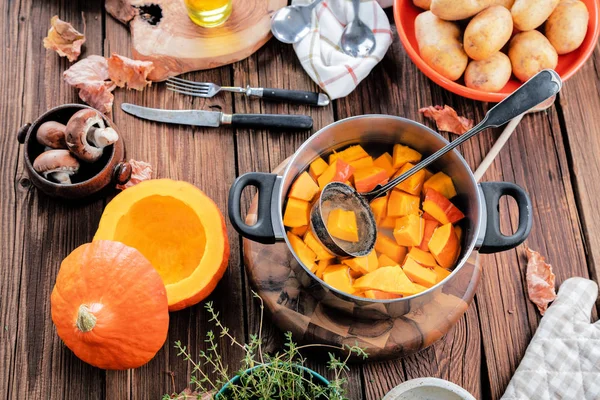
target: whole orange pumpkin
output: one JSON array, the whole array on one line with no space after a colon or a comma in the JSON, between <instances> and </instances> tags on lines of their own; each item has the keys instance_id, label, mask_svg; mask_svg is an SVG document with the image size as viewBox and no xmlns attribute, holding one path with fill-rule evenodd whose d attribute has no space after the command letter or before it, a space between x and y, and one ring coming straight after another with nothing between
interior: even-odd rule
<instances>
[{"instance_id":1,"label":"whole orange pumpkin","mask_svg":"<svg viewBox=\"0 0 600 400\"><path fill-rule=\"evenodd\" d=\"M80 246L65 258L61 265L51 297L52 319L62 340L80 359L92 365L105 369L125 369L138 367L148 362L162 346L166 340L169 321L167 296L165 287L160 276L145 257L137 250L118 242L101 240Z\"/></svg>"}]
</instances>

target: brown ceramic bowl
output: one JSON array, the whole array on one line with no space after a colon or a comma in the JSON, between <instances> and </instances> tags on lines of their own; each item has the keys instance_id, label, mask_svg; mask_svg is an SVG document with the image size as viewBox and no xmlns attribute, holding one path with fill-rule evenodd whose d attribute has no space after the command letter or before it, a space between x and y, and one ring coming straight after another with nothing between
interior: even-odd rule
<instances>
[{"instance_id":1,"label":"brown ceramic bowl","mask_svg":"<svg viewBox=\"0 0 600 400\"><path fill-rule=\"evenodd\" d=\"M58 184L45 178L33 169L33 162L44 150L44 146L38 143L36 139L36 132L40 125L48 121L55 121L66 125L71 116L81 109L92 108L81 104L65 104L48 110L32 123L28 123L19 129L17 136L18 142L24 145L23 151L25 167L32 183L40 190L50 196L67 199L79 199L91 196L107 187L125 183L131 178L131 165L124 161L125 153L125 146L121 137L116 143L105 148L104 153L98 161L91 164L82 162L80 169L72 178L72 184ZM111 127L119 132L114 123L104 116L103 117L106 125Z\"/></svg>"}]
</instances>

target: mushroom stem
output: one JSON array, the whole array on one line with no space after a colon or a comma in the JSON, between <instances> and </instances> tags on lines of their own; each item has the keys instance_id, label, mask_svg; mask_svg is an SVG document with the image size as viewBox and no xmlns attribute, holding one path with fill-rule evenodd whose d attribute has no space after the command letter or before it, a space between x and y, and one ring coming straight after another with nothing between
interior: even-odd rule
<instances>
[{"instance_id":1,"label":"mushroom stem","mask_svg":"<svg viewBox=\"0 0 600 400\"><path fill-rule=\"evenodd\" d=\"M118 141L119 137L117 133L113 128L109 127L104 128L100 128L93 126L87 133L87 140L92 143L95 147L99 148L103 148L108 146Z\"/></svg>"},{"instance_id":2,"label":"mushroom stem","mask_svg":"<svg viewBox=\"0 0 600 400\"><path fill-rule=\"evenodd\" d=\"M57 171L53 172L45 173L44 176L45 178L50 179L57 182L61 184L71 184L71 181L70 176L73 174L68 172L62 171Z\"/></svg>"}]
</instances>

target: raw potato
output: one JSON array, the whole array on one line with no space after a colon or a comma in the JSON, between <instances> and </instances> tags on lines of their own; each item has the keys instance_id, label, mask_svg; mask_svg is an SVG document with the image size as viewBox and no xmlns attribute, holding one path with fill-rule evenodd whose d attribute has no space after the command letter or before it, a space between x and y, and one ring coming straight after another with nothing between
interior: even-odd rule
<instances>
[{"instance_id":1,"label":"raw potato","mask_svg":"<svg viewBox=\"0 0 600 400\"><path fill-rule=\"evenodd\" d=\"M495 2L492 0L431 0L431 6L430 8L434 15L444 20L451 21L462 20L475 15Z\"/></svg>"},{"instance_id":2,"label":"raw potato","mask_svg":"<svg viewBox=\"0 0 600 400\"><path fill-rule=\"evenodd\" d=\"M510 43L508 55L511 61L513 72L517 78L524 82L540 71L548 68L553 69L557 66L558 60L558 54L546 37L538 31L534 30L532 31L522 32L514 36Z\"/></svg>"},{"instance_id":3,"label":"raw potato","mask_svg":"<svg viewBox=\"0 0 600 400\"><path fill-rule=\"evenodd\" d=\"M496 0L492 2L492 5L500 5L510 10L513 5L515 1L516 0Z\"/></svg>"},{"instance_id":4,"label":"raw potato","mask_svg":"<svg viewBox=\"0 0 600 400\"><path fill-rule=\"evenodd\" d=\"M544 23L552 13L557 6L560 0L516 0L512 8L511 9L514 25L519 31L529 31L535 29Z\"/></svg>"},{"instance_id":5,"label":"raw potato","mask_svg":"<svg viewBox=\"0 0 600 400\"><path fill-rule=\"evenodd\" d=\"M559 55L568 53L580 47L586 35L587 31L589 17L589 13L586 6L583 2L576 0L562 0L545 23L545 35L556 50Z\"/></svg>"},{"instance_id":6,"label":"raw potato","mask_svg":"<svg viewBox=\"0 0 600 400\"><path fill-rule=\"evenodd\" d=\"M413 4L416 6L421 8L425 10L429 10L431 6L431 0L413 0Z\"/></svg>"},{"instance_id":7,"label":"raw potato","mask_svg":"<svg viewBox=\"0 0 600 400\"><path fill-rule=\"evenodd\" d=\"M415 21L415 32L421 57L425 62L436 71L445 77L454 81L461 77L468 63L468 56L464 51L461 39L461 31L457 24L443 20L437 17L429 10L418 15Z\"/></svg>"},{"instance_id":8,"label":"raw potato","mask_svg":"<svg viewBox=\"0 0 600 400\"><path fill-rule=\"evenodd\" d=\"M511 62L508 56L501 52L497 52L490 57L480 61L471 61L467 67L464 79L467 87L488 92L498 92L506 85L510 78L512 73Z\"/></svg>"},{"instance_id":9,"label":"raw potato","mask_svg":"<svg viewBox=\"0 0 600 400\"><path fill-rule=\"evenodd\" d=\"M468 23L464 35L464 49L468 56L474 60L483 60L488 58L500 50L510 39L513 29L512 17L510 11L504 7L499 5L493 5L478 14Z\"/></svg>"}]
</instances>

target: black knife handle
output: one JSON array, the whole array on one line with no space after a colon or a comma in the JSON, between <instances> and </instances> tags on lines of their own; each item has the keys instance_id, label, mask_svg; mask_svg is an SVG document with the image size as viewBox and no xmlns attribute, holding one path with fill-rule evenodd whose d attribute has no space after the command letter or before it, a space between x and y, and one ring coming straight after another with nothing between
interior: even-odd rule
<instances>
[{"instance_id":1,"label":"black knife handle","mask_svg":"<svg viewBox=\"0 0 600 400\"><path fill-rule=\"evenodd\" d=\"M327 95L320 93L304 91L269 88L264 88L262 98L269 100L284 102L288 102L316 106L325 106L329 104L329 99Z\"/></svg>"},{"instance_id":2,"label":"black knife handle","mask_svg":"<svg viewBox=\"0 0 600 400\"><path fill-rule=\"evenodd\" d=\"M231 122L233 126L257 129L296 130L307 130L311 129L313 125L313 121L312 117L303 115L262 114L233 114Z\"/></svg>"}]
</instances>

